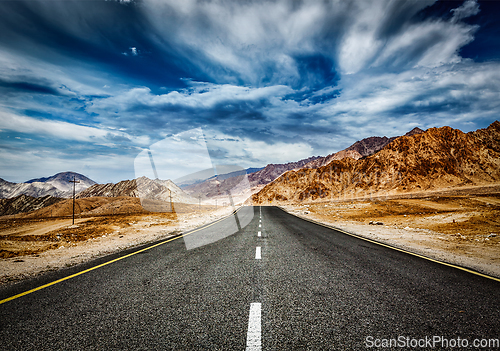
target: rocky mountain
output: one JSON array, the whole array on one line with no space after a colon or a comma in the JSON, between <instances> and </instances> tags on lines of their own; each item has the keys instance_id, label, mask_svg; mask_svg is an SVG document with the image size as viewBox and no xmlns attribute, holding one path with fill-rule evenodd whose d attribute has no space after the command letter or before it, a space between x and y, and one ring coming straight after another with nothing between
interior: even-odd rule
<instances>
[{"instance_id":1,"label":"rocky mountain","mask_svg":"<svg viewBox=\"0 0 500 351\"><path fill-rule=\"evenodd\" d=\"M248 176L251 187L270 183L282 174L287 171L304 167L308 163L320 158L319 156L314 156L299 161L283 164L269 164L261 170L251 174Z\"/></svg>"},{"instance_id":2,"label":"rocky mountain","mask_svg":"<svg viewBox=\"0 0 500 351\"><path fill-rule=\"evenodd\" d=\"M185 189L191 189L195 188L197 184L199 184L212 181L216 178L220 180L233 177L238 176L242 174L249 174L254 173L263 169L263 167L259 168L250 168L233 171L234 166L226 165L227 166L218 167L217 172L221 172L217 175L214 175L214 169L209 169L202 171L174 180L174 181L180 188Z\"/></svg>"},{"instance_id":3,"label":"rocky mountain","mask_svg":"<svg viewBox=\"0 0 500 351\"><path fill-rule=\"evenodd\" d=\"M194 197L201 196L204 198L209 198L225 194L230 190L233 194L244 192L252 187L260 185L267 184L275 179L286 171L302 167L318 157L309 157L311 158L285 164L270 164L263 168L254 168L244 169L214 176L202 182L183 187L186 192Z\"/></svg>"},{"instance_id":4,"label":"rocky mountain","mask_svg":"<svg viewBox=\"0 0 500 351\"><path fill-rule=\"evenodd\" d=\"M416 127L411 130L412 131L407 132L404 136L412 136L418 134L424 133L425 131L417 127Z\"/></svg>"},{"instance_id":5,"label":"rocky mountain","mask_svg":"<svg viewBox=\"0 0 500 351\"><path fill-rule=\"evenodd\" d=\"M328 164L315 169L304 169L287 172L253 196L254 203L267 203L271 201L285 202L290 201L294 202L374 195L385 195L463 186L488 185L500 182L500 122L496 121L487 128L467 133L447 127L429 129L422 133L415 133L397 138L373 155L357 160L350 158L332 161Z\"/></svg>"},{"instance_id":6,"label":"rocky mountain","mask_svg":"<svg viewBox=\"0 0 500 351\"><path fill-rule=\"evenodd\" d=\"M118 183L96 184L93 185L81 192L76 195L76 198L101 197L118 197L122 196L133 197L139 197L137 189L137 185L135 180L125 180Z\"/></svg>"},{"instance_id":7,"label":"rocky mountain","mask_svg":"<svg viewBox=\"0 0 500 351\"><path fill-rule=\"evenodd\" d=\"M284 173L291 170L303 168L317 168L327 164L334 160L339 160L348 157L355 159L359 159L372 154L380 150L398 137L389 138L385 137L372 137L363 139L357 142L345 149L325 157L315 156L295 162L283 164L269 164L264 168L251 173L247 169L248 179L251 187L268 184ZM240 180L236 179L232 179L231 174L225 176L221 175L187 186L182 187L189 193L196 193L203 194L208 197L212 197L218 194L224 193L233 188ZM424 132L417 127L405 134L407 136Z\"/></svg>"},{"instance_id":8,"label":"rocky mountain","mask_svg":"<svg viewBox=\"0 0 500 351\"><path fill-rule=\"evenodd\" d=\"M13 198L23 194L33 197L43 197L48 195L61 198L71 197L73 189L72 184L68 181L74 177L81 182L76 184L76 192L80 191L95 183L94 181L80 174L72 172L65 172L63 173L59 173L51 177L35 179L33 179L25 183L13 183L0 179L0 198Z\"/></svg>"},{"instance_id":9,"label":"rocky mountain","mask_svg":"<svg viewBox=\"0 0 500 351\"><path fill-rule=\"evenodd\" d=\"M64 199L53 197L48 195L41 197L33 197L22 194L12 198L4 199L0 199L0 216L6 215L10 215L35 211L61 201Z\"/></svg>"},{"instance_id":10,"label":"rocky mountain","mask_svg":"<svg viewBox=\"0 0 500 351\"><path fill-rule=\"evenodd\" d=\"M26 182L27 183L44 183L49 184L62 191L68 193L72 193L73 189L73 185L70 181L76 180L79 183L75 183L75 192L79 192L97 183L96 182L81 174L74 172L61 172L53 176L44 178L33 179Z\"/></svg>"},{"instance_id":11,"label":"rocky mountain","mask_svg":"<svg viewBox=\"0 0 500 351\"><path fill-rule=\"evenodd\" d=\"M66 193L58 189L50 184L40 182L28 183L13 183L0 179L0 198L13 198L23 194L34 197L41 197L49 195L56 197L66 197Z\"/></svg>"},{"instance_id":12,"label":"rocky mountain","mask_svg":"<svg viewBox=\"0 0 500 351\"><path fill-rule=\"evenodd\" d=\"M393 137L389 138L385 136L383 137L378 137L370 137L357 141L352 145L345 149L327 156L319 158L305 165L304 168L317 168L326 165L335 160L340 160L347 157L352 158L356 160L374 154L399 137ZM416 127L404 135L406 136L411 136L425 132L421 128Z\"/></svg>"},{"instance_id":13,"label":"rocky mountain","mask_svg":"<svg viewBox=\"0 0 500 351\"><path fill-rule=\"evenodd\" d=\"M153 180L143 176L133 180L126 180L118 183L96 184L79 193L76 198L99 197L122 197L122 196L161 201L170 201L170 194L172 197L172 202L177 203L183 203L194 204L198 203L198 200L190 196L170 180Z\"/></svg>"},{"instance_id":14,"label":"rocky mountain","mask_svg":"<svg viewBox=\"0 0 500 351\"><path fill-rule=\"evenodd\" d=\"M196 184L183 188L187 193L194 197L210 198L222 195L226 195L228 192L235 193L239 193L249 189L250 185L248 181L248 174L243 170L215 176L201 183Z\"/></svg>"}]
</instances>

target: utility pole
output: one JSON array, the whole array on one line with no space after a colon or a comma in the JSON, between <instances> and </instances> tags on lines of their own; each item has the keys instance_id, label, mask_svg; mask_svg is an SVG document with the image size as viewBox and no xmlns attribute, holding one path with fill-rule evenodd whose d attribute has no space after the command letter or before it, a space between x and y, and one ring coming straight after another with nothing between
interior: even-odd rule
<instances>
[{"instance_id":1,"label":"utility pole","mask_svg":"<svg viewBox=\"0 0 500 351\"><path fill-rule=\"evenodd\" d=\"M216 203L216 211L217 209L217 196L221 195L220 194L220 181L216 178L217 193L215 201Z\"/></svg>"},{"instance_id":2,"label":"utility pole","mask_svg":"<svg viewBox=\"0 0 500 351\"><path fill-rule=\"evenodd\" d=\"M72 223L74 226L75 216L75 191L76 183L80 183L80 181L76 181L76 177L74 175L74 179L69 181L69 182L73 183L73 208Z\"/></svg>"},{"instance_id":3,"label":"utility pole","mask_svg":"<svg viewBox=\"0 0 500 351\"><path fill-rule=\"evenodd\" d=\"M169 192L170 204L170 209L173 214L175 211L174 206L172 201L172 197L171 190L172 189L168 188Z\"/></svg>"}]
</instances>

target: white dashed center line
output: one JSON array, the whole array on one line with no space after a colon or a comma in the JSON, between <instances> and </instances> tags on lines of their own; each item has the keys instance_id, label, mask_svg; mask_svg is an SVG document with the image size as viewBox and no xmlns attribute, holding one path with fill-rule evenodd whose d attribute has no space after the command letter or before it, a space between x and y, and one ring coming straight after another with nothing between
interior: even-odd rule
<instances>
[{"instance_id":1,"label":"white dashed center line","mask_svg":"<svg viewBox=\"0 0 500 351\"><path fill-rule=\"evenodd\" d=\"M261 340L261 303L251 303L250 308L249 321L247 334L246 351L262 351Z\"/></svg>"},{"instance_id":2,"label":"white dashed center line","mask_svg":"<svg viewBox=\"0 0 500 351\"><path fill-rule=\"evenodd\" d=\"M250 308L248 327L246 345L246 351L262 351L261 332L261 303L251 303ZM261 246L256 247L255 259L261 259ZM259 229L262 227L261 220L259 218ZM261 237L261 231L258 231L258 237ZM258 214L261 219L261 213Z\"/></svg>"},{"instance_id":3,"label":"white dashed center line","mask_svg":"<svg viewBox=\"0 0 500 351\"><path fill-rule=\"evenodd\" d=\"M255 259L261 259L261 247L256 247L256 252Z\"/></svg>"}]
</instances>

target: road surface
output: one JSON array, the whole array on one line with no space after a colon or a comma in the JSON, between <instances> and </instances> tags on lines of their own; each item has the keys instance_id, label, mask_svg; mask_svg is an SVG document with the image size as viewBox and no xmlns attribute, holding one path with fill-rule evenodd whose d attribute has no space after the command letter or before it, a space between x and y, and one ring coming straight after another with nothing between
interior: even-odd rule
<instances>
[{"instance_id":1,"label":"road surface","mask_svg":"<svg viewBox=\"0 0 500 351\"><path fill-rule=\"evenodd\" d=\"M122 253L5 288L0 289L0 301L78 272L84 273L0 304L0 350L361 350L380 346L392 339L411 346L437 336L450 343L468 341L469 350L475 340L499 339L500 335L500 282L382 246L295 217L276 207L243 207L237 214L189 234L121 259L127 252ZM95 269L91 267L118 259Z\"/></svg>"}]
</instances>

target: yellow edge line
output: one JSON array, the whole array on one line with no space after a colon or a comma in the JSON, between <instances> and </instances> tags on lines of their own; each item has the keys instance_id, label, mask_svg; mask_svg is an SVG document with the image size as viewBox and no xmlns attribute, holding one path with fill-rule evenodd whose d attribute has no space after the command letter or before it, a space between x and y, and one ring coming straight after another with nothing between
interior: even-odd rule
<instances>
[{"instance_id":1,"label":"yellow edge line","mask_svg":"<svg viewBox=\"0 0 500 351\"><path fill-rule=\"evenodd\" d=\"M88 269L68 276L54 281L30 290L24 292L5 299L0 301L0 305L7 302L29 294L48 287L70 279L89 272L107 265L126 258L153 248L167 243L180 238L209 227L226 219L235 213L239 211L242 207L239 208L239 209L229 215L218 220L203 227L201 227L190 232L167 240L145 248L135 252L126 255L112 260L93 267Z\"/></svg>"},{"instance_id":2,"label":"yellow edge line","mask_svg":"<svg viewBox=\"0 0 500 351\"><path fill-rule=\"evenodd\" d=\"M398 251L418 257L433 262L461 270L470 273L486 278L499 282L500 282L500 278L498 278L485 274L463 267L442 261L437 260L432 258L415 253L389 245L370 239L366 238L362 236L347 232L339 228L334 227L317 221L305 218L298 216L287 211L280 206L276 206L285 212L291 215L309 222L317 224L327 228L335 230L347 235L369 242Z\"/></svg>"}]
</instances>

